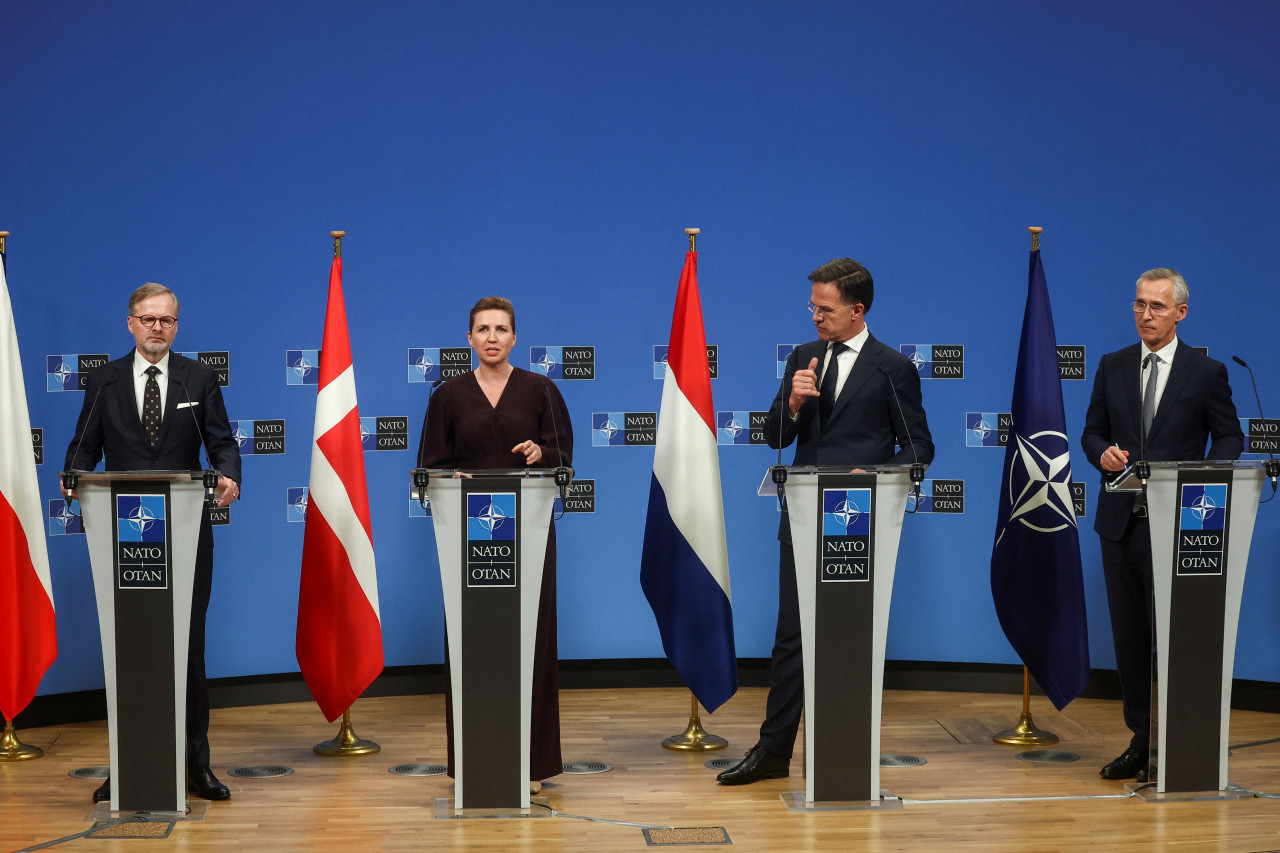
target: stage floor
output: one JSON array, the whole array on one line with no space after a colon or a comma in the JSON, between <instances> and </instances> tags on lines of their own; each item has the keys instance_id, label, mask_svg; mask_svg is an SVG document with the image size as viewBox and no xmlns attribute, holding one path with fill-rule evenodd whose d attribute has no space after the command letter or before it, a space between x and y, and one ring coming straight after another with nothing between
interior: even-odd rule
<instances>
[{"instance_id":1,"label":"stage floor","mask_svg":"<svg viewBox=\"0 0 1280 853\"><path fill-rule=\"evenodd\" d=\"M1022 707L1018 696L908 691L885 692L881 753L922 757L923 766L881 768L881 786L905 801L899 810L810 813L790 812L780 794L803 789L803 730L789 778L736 787L717 786L708 759L738 757L755 742L766 691L748 687L703 723L709 731L730 740L727 750L691 755L661 749L662 738L682 732L689 718L689 693L673 689L567 690L560 694L564 760L610 763L614 770L594 775L561 775L546 783L539 797L559 814L548 819L437 819L436 800L453 796L452 779L391 775L393 765L444 762L443 699L439 695L360 700L351 711L356 733L381 745L380 754L332 759L313 754L312 746L337 734L312 703L214 710L210 735L215 771L233 793L230 802L212 803L204 820L177 823L167 837L146 843L80 838L56 845L56 851L99 850L302 850L337 853L372 850L533 851L636 851L649 849L642 827L722 827L736 851L1168 851L1280 851L1280 800L1265 796L1230 801L1149 803L1126 795L1124 783L1101 780L1097 771L1128 744L1117 701L1077 700L1060 714L1041 696L1031 703L1036 724L1062 738L1052 749L1076 753L1079 761L1047 764L1015 759L1020 749L991 743L992 733L1015 725ZM98 722L18 731L20 739L47 751L39 760L0 764L0 851L18 850L86 831L96 780L71 778L70 770L108 763L106 723ZM1280 715L1236 711L1231 720L1230 782L1262 794L1280 795L1280 739ZM231 768L281 764L296 772L277 778L237 779Z\"/></svg>"}]
</instances>

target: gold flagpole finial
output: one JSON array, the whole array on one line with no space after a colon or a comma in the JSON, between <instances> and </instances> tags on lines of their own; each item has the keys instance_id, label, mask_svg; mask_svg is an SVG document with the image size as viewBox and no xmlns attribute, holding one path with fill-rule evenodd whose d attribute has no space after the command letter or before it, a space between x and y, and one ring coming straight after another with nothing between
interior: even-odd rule
<instances>
[{"instance_id":1,"label":"gold flagpole finial","mask_svg":"<svg viewBox=\"0 0 1280 853\"><path fill-rule=\"evenodd\" d=\"M0 255L5 254L6 250L6 242L7 238L11 233L7 231L0 231Z\"/></svg>"},{"instance_id":2,"label":"gold flagpole finial","mask_svg":"<svg viewBox=\"0 0 1280 853\"><path fill-rule=\"evenodd\" d=\"M689 243L689 251L696 251L696 238L699 233L700 235L700 228L687 228L683 231L688 235Z\"/></svg>"},{"instance_id":3,"label":"gold flagpole finial","mask_svg":"<svg viewBox=\"0 0 1280 853\"><path fill-rule=\"evenodd\" d=\"M1027 230L1032 234L1032 251L1039 251L1039 245L1040 235L1044 228L1037 226L1030 226Z\"/></svg>"},{"instance_id":4,"label":"gold flagpole finial","mask_svg":"<svg viewBox=\"0 0 1280 853\"><path fill-rule=\"evenodd\" d=\"M341 258L341 240L345 235L345 231L331 231L330 234L334 241L334 258Z\"/></svg>"}]
</instances>

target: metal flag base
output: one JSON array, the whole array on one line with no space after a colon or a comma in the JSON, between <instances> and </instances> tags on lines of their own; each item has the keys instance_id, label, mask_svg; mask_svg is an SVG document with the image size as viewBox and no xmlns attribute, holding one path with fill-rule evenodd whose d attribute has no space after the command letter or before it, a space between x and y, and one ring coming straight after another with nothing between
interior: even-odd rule
<instances>
[{"instance_id":1,"label":"metal flag base","mask_svg":"<svg viewBox=\"0 0 1280 853\"><path fill-rule=\"evenodd\" d=\"M9 762L35 759L43 756L43 749L22 743L17 737L11 722L6 721L2 736L0 734L0 762Z\"/></svg>"},{"instance_id":2,"label":"metal flag base","mask_svg":"<svg viewBox=\"0 0 1280 853\"><path fill-rule=\"evenodd\" d=\"M328 756L345 756L374 754L380 752L381 748L377 743L357 737L350 722L349 709L344 712L340 729L338 734L335 738L316 745L313 750L316 754Z\"/></svg>"},{"instance_id":3,"label":"metal flag base","mask_svg":"<svg viewBox=\"0 0 1280 853\"><path fill-rule=\"evenodd\" d=\"M1003 744L1023 746L1045 746L1055 744L1059 742L1058 736L1051 732L1037 728L1029 711L1024 711L1018 724L1015 728L997 733L993 737L993 742Z\"/></svg>"},{"instance_id":4,"label":"metal flag base","mask_svg":"<svg viewBox=\"0 0 1280 853\"><path fill-rule=\"evenodd\" d=\"M688 725L683 733L666 738L662 743L662 748L679 751L711 751L725 748L728 744L727 740L719 736L706 732L702 727L698 713L698 706L696 697L692 697L692 710Z\"/></svg>"}]
</instances>

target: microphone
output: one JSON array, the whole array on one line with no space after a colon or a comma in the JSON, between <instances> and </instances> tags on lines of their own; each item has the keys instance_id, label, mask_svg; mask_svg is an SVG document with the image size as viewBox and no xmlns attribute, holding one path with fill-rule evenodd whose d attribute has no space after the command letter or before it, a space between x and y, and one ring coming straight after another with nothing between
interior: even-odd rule
<instances>
[{"instance_id":1,"label":"microphone","mask_svg":"<svg viewBox=\"0 0 1280 853\"><path fill-rule=\"evenodd\" d=\"M172 370L168 381L181 389L201 443L205 450L206 455L211 467L202 472L202 483L205 490L205 502L208 509L215 509L218 503L216 488L220 475L218 471L212 468L212 460L208 458L208 448L205 443L198 419L195 413L193 404L184 384L172 376Z\"/></svg>"},{"instance_id":2,"label":"microphone","mask_svg":"<svg viewBox=\"0 0 1280 853\"><path fill-rule=\"evenodd\" d=\"M790 418L787 408L789 394L783 397L780 404L777 454L778 458L777 464L769 468L772 481L777 487L779 510L785 509L785 487L788 477L788 472L782 460L783 436L785 422L782 418ZM799 365L797 360L797 370Z\"/></svg>"},{"instance_id":3,"label":"microphone","mask_svg":"<svg viewBox=\"0 0 1280 853\"><path fill-rule=\"evenodd\" d=\"M1150 476L1150 468L1149 463L1146 458L1146 430L1145 426L1140 432L1140 456L1135 467L1137 475L1141 481L1144 503L1146 498L1147 482ZM1150 366L1150 357L1144 359L1140 374L1145 376L1145 372Z\"/></svg>"},{"instance_id":4,"label":"microphone","mask_svg":"<svg viewBox=\"0 0 1280 853\"><path fill-rule=\"evenodd\" d=\"M1280 478L1280 460L1276 459L1274 453L1268 448L1268 459L1265 465L1265 473L1269 478L1273 487L1273 497L1275 496ZM1233 355L1233 360L1247 370L1250 376L1261 419L1265 421L1265 416L1262 411L1261 402L1253 372L1249 366L1240 357Z\"/></svg>"},{"instance_id":5,"label":"microphone","mask_svg":"<svg viewBox=\"0 0 1280 853\"><path fill-rule=\"evenodd\" d=\"M412 484L417 490L420 505L425 512L428 497L429 476L427 470L423 465L421 442L418 462L418 466L411 470ZM434 381L429 388L426 413L424 415L424 439L425 437L425 424L429 410L432 395L438 386L445 382L445 378L441 377Z\"/></svg>"},{"instance_id":6,"label":"microphone","mask_svg":"<svg viewBox=\"0 0 1280 853\"><path fill-rule=\"evenodd\" d=\"M75 449L70 460L72 466L74 466L79 454L83 440L99 398L104 388L115 383L118 377L114 376L105 381L98 387L83 426L77 440ZM78 475L73 467L60 474L64 488L69 495L75 492L78 484Z\"/></svg>"},{"instance_id":7,"label":"microphone","mask_svg":"<svg viewBox=\"0 0 1280 853\"><path fill-rule=\"evenodd\" d=\"M920 497L920 487L923 481L926 468L924 464L919 461L918 456L900 400L893 378L882 365L876 362L875 366L887 379L897 406L907 439L912 451L913 461L910 466L910 477L917 507L912 513L918 511L918 505Z\"/></svg>"},{"instance_id":8,"label":"microphone","mask_svg":"<svg viewBox=\"0 0 1280 853\"><path fill-rule=\"evenodd\" d=\"M547 397L559 463L554 471L554 481L559 488L562 505L567 501L568 487L575 473L573 468L564 465L564 459L562 449L559 442L558 429L555 418L555 404L551 392L549 380L539 383Z\"/></svg>"}]
</instances>

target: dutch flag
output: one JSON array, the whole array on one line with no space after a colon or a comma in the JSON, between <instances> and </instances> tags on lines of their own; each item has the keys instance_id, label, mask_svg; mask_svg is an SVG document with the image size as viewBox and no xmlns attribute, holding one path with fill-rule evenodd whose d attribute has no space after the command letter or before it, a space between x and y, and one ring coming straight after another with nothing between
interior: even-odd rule
<instances>
[{"instance_id":1,"label":"dutch flag","mask_svg":"<svg viewBox=\"0 0 1280 853\"><path fill-rule=\"evenodd\" d=\"M659 627L666 655L701 704L712 712L735 694L738 684L733 630L727 550L709 367L696 276L696 251L687 252L675 306L658 428L641 566L641 584Z\"/></svg>"}]
</instances>

